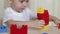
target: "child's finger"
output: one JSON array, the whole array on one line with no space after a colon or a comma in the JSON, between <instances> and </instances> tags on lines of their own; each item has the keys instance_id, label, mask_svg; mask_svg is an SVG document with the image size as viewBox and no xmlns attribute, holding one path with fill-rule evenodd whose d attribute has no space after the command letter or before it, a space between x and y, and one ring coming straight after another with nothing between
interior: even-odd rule
<instances>
[{"instance_id":1,"label":"child's finger","mask_svg":"<svg viewBox=\"0 0 60 34\"><path fill-rule=\"evenodd\" d=\"M40 20L41 24L45 24L45 21L44 20Z\"/></svg>"}]
</instances>

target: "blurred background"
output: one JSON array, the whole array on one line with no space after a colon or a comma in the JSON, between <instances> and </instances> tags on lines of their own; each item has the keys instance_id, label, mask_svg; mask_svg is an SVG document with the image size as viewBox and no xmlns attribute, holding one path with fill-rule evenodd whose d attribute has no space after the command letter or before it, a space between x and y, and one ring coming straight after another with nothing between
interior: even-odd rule
<instances>
[{"instance_id":1,"label":"blurred background","mask_svg":"<svg viewBox=\"0 0 60 34\"><path fill-rule=\"evenodd\" d=\"M36 13L38 7L42 7L49 10L49 13L54 16L55 16L60 19L60 14L59 16L60 12L60 0L29 0L29 6L34 13ZM4 11L6 7L7 8L9 5L9 4L7 0L0 0L0 24L4 15ZM55 25L55 23L54 25L51 21L50 26Z\"/></svg>"}]
</instances>

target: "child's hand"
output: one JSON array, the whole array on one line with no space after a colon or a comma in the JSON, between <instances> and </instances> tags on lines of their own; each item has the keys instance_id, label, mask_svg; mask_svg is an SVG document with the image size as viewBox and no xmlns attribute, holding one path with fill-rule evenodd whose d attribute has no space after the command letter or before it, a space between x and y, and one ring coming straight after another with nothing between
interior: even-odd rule
<instances>
[{"instance_id":1,"label":"child's hand","mask_svg":"<svg viewBox=\"0 0 60 34\"><path fill-rule=\"evenodd\" d=\"M35 23L35 27L40 28L42 28L43 27L45 23L44 20L36 20Z\"/></svg>"},{"instance_id":2,"label":"child's hand","mask_svg":"<svg viewBox=\"0 0 60 34\"><path fill-rule=\"evenodd\" d=\"M58 18L55 22L55 24L59 25L58 24L60 23L60 20Z\"/></svg>"}]
</instances>

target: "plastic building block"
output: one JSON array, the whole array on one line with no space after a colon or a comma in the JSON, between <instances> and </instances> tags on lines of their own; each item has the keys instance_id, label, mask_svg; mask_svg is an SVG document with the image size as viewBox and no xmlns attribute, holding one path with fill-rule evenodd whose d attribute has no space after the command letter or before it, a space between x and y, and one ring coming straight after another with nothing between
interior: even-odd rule
<instances>
[{"instance_id":1,"label":"plastic building block","mask_svg":"<svg viewBox=\"0 0 60 34\"><path fill-rule=\"evenodd\" d=\"M22 28L17 28L17 26L15 25L11 25L10 31L11 29L10 33L13 34L27 34L27 29L28 31L27 25L23 25Z\"/></svg>"},{"instance_id":2,"label":"plastic building block","mask_svg":"<svg viewBox=\"0 0 60 34\"><path fill-rule=\"evenodd\" d=\"M42 33L45 34L49 34L47 33Z\"/></svg>"},{"instance_id":3,"label":"plastic building block","mask_svg":"<svg viewBox=\"0 0 60 34\"><path fill-rule=\"evenodd\" d=\"M42 28L38 28L38 30L43 31L50 29L49 28L49 26L47 25Z\"/></svg>"},{"instance_id":4,"label":"plastic building block","mask_svg":"<svg viewBox=\"0 0 60 34\"><path fill-rule=\"evenodd\" d=\"M7 32L7 27L5 26L0 26L0 33Z\"/></svg>"},{"instance_id":5,"label":"plastic building block","mask_svg":"<svg viewBox=\"0 0 60 34\"><path fill-rule=\"evenodd\" d=\"M44 12L44 8L38 8L37 13L43 14Z\"/></svg>"},{"instance_id":6,"label":"plastic building block","mask_svg":"<svg viewBox=\"0 0 60 34\"><path fill-rule=\"evenodd\" d=\"M45 25L43 28L38 28L38 30L47 30L48 29L49 21L49 15L48 10L46 10L42 8L41 8L37 10L37 19L40 20L44 20L45 22L44 26ZM41 13L40 14L40 12L41 12Z\"/></svg>"},{"instance_id":7,"label":"plastic building block","mask_svg":"<svg viewBox=\"0 0 60 34\"><path fill-rule=\"evenodd\" d=\"M58 29L60 29L60 24L58 24Z\"/></svg>"},{"instance_id":8,"label":"plastic building block","mask_svg":"<svg viewBox=\"0 0 60 34\"><path fill-rule=\"evenodd\" d=\"M44 20L45 21L45 25L48 25L49 23L49 15L48 10L44 10L44 13L43 14L37 13L37 19L40 20Z\"/></svg>"}]
</instances>

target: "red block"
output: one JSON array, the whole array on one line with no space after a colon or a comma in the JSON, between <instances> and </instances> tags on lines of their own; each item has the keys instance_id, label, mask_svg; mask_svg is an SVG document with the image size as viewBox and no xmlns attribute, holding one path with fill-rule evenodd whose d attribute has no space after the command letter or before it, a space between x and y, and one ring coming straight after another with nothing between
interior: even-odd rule
<instances>
[{"instance_id":1,"label":"red block","mask_svg":"<svg viewBox=\"0 0 60 34\"><path fill-rule=\"evenodd\" d=\"M10 32L10 34L27 34L28 29L27 26L28 25L23 25L22 28L17 28L17 26L15 25L11 25Z\"/></svg>"},{"instance_id":2,"label":"red block","mask_svg":"<svg viewBox=\"0 0 60 34\"><path fill-rule=\"evenodd\" d=\"M44 13L43 14L37 13L37 19L40 20L44 20L45 21L45 25L48 25L49 23L49 15L48 10L44 10Z\"/></svg>"},{"instance_id":3,"label":"red block","mask_svg":"<svg viewBox=\"0 0 60 34\"><path fill-rule=\"evenodd\" d=\"M58 24L58 29L60 29L60 24Z\"/></svg>"}]
</instances>

